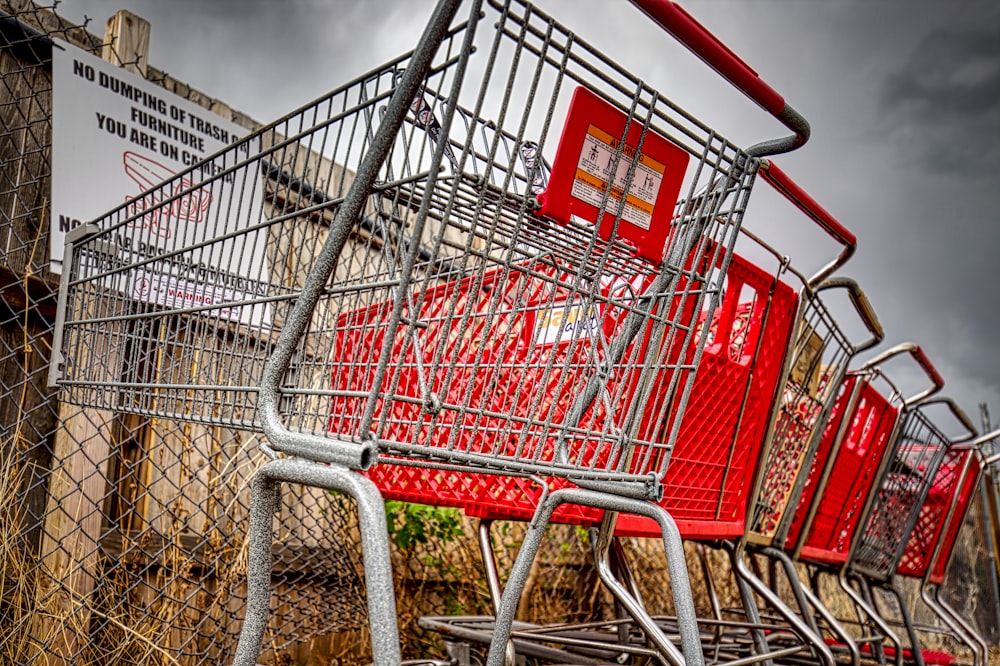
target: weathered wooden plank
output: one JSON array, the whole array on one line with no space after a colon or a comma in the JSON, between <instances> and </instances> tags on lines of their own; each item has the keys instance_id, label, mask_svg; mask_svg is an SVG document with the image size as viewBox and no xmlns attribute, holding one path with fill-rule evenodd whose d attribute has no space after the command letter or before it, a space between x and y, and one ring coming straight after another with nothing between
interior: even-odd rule
<instances>
[{"instance_id":1,"label":"weathered wooden plank","mask_svg":"<svg viewBox=\"0 0 1000 666\"><path fill-rule=\"evenodd\" d=\"M102 59L126 70L144 77L147 73L148 63L148 56L151 26L148 21L122 8L106 21L105 40L101 53Z\"/></svg>"},{"instance_id":2,"label":"weathered wooden plank","mask_svg":"<svg viewBox=\"0 0 1000 666\"><path fill-rule=\"evenodd\" d=\"M72 617L67 626L86 627L89 616L85 602L93 590L99 571L99 551L100 533L104 520L101 508L107 487L106 472L115 420L113 414L104 410L81 409L65 404L60 405L59 417L63 425L56 433L53 455L53 472L50 476L49 494L40 553L40 565L46 580L39 590L39 605L54 614L54 621L42 616L33 630L40 641L58 635L61 644L53 647L54 653L70 659L87 643L87 637L71 630L55 632L50 622Z\"/></svg>"}]
</instances>

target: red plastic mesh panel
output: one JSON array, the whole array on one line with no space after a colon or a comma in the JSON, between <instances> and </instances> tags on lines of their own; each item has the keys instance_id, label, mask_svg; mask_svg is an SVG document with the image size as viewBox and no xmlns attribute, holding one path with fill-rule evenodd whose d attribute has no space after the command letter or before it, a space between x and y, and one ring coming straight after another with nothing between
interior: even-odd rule
<instances>
[{"instance_id":1,"label":"red plastic mesh panel","mask_svg":"<svg viewBox=\"0 0 1000 666\"><path fill-rule=\"evenodd\" d=\"M969 451L948 450L937 470L926 498L921 506L914 528L903 552L897 572L905 576L922 577L926 573L935 549L944 530L946 517L952 501L960 490L959 484Z\"/></svg>"},{"instance_id":2,"label":"red plastic mesh panel","mask_svg":"<svg viewBox=\"0 0 1000 666\"><path fill-rule=\"evenodd\" d=\"M823 409L822 397L826 391L830 377L828 368L824 368L820 377L818 387L814 394L790 377L786 382L781 394L770 449L765 464L766 470L758 497L752 524L753 532L774 537L794 488L796 479L806 459L806 455Z\"/></svg>"},{"instance_id":3,"label":"red plastic mesh panel","mask_svg":"<svg viewBox=\"0 0 1000 666\"><path fill-rule=\"evenodd\" d=\"M832 407L830 417L825 427L820 443L813 460L795 512L791 516L791 524L785 539L785 544L794 544L800 533L805 516L817 490L817 481L833 449L836 440L836 436L846 417L846 406L858 381L858 375L847 375L842 383ZM789 519L787 512L784 519Z\"/></svg>"},{"instance_id":4,"label":"red plastic mesh panel","mask_svg":"<svg viewBox=\"0 0 1000 666\"><path fill-rule=\"evenodd\" d=\"M771 404L781 372L783 358L796 313L798 299L793 289L738 256L733 257L727 277L726 291L717 310L663 482L665 494L661 504L672 515L685 538L729 538L744 534L749 487L757 465ZM634 536L653 536L659 534L659 527L649 519L623 515L619 517L618 534ZM747 286L757 295L752 302L738 303Z\"/></svg>"},{"instance_id":5,"label":"red plastic mesh panel","mask_svg":"<svg viewBox=\"0 0 1000 666\"><path fill-rule=\"evenodd\" d=\"M939 585L943 584L949 561L959 533L977 488L982 472L982 461L978 456L972 455L967 473L961 487L956 509L944 535L941 553L934 563L930 578L931 582Z\"/></svg>"},{"instance_id":6,"label":"red plastic mesh panel","mask_svg":"<svg viewBox=\"0 0 1000 666\"><path fill-rule=\"evenodd\" d=\"M892 404L866 381L859 389L859 396L847 431L838 451L828 480L823 490L811 528L804 542L802 556L804 560L835 564L845 562L853 538L857 530L865 502L876 483L878 470L890 445L889 441L898 416L899 408ZM800 537L806 514L816 492L820 476L832 449L836 432L832 424L825 431L818 454L790 530L788 544L795 544ZM862 380L854 375L845 380L844 392L839 396L837 409L842 410L841 401L846 402L855 383Z\"/></svg>"},{"instance_id":7,"label":"red plastic mesh panel","mask_svg":"<svg viewBox=\"0 0 1000 666\"><path fill-rule=\"evenodd\" d=\"M628 299L610 300L609 291L621 288L622 281L600 285L608 303L600 313L581 313L567 285L575 279L552 264L537 262L505 272L501 269L439 286L413 297L420 326L415 336L401 326L393 343L391 369L382 382L375 405L373 427L379 440L424 446L428 456L447 462L449 451L483 453L493 457L547 462L553 459L555 437L565 432L571 465L604 468L617 464L599 437L607 422L627 411L638 369L625 363L610 369L607 398L595 400L572 431L559 427L583 382L596 371L591 336L612 339L628 313ZM340 316L337 329L338 361L334 369L329 430L361 439L360 421L375 381L378 354L382 346L392 303L384 302ZM481 478L480 473L419 469L415 472L380 465L369 472L387 497L438 505L466 506L510 483L512 498L520 498L531 484L522 479ZM537 321L554 313L588 329L576 339L543 339L552 328ZM652 280L652 274L638 275L627 287L638 293ZM439 411L428 404L429 391L437 395L443 406ZM676 315L676 302L667 317Z\"/></svg>"}]
</instances>

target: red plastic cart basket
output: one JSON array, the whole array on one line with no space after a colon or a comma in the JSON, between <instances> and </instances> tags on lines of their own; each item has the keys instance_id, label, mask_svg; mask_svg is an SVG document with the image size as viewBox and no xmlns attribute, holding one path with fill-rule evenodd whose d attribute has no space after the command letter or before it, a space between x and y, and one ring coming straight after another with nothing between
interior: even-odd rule
<instances>
[{"instance_id":1,"label":"red plastic cart basket","mask_svg":"<svg viewBox=\"0 0 1000 666\"><path fill-rule=\"evenodd\" d=\"M927 496L921 507L913 532L905 547L897 571L901 575L923 579L934 563L931 581L936 584L943 583L946 566L983 470L982 460L975 449L953 449L948 451L939 467Z\"/></svg>"},{"instance_id":2,"label":"red plastic cart basket","mask_svg":"<svg viewBox=\"0 0 1000 666\"><path fill-rule=\"evenodd\" d=\"M905 404L916 404L940 390L944 382L920 347L911 343L904 343L882 353L845 378L798 504L787 526L787 533L776 546L784 548L803 561L832 565L843 564L865 511L865 506L880 477L886 455L892 450ZM892 358L908 352L924 370L931 382L931 387L904 401L898 398L898 391L879 367Z\"/></svg>"}]
</instances>

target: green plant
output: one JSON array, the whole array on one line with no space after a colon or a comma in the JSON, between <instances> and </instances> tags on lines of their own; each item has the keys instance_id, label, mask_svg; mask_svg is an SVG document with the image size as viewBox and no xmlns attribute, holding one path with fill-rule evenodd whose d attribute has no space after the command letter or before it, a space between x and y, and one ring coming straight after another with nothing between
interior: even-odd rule
<instances>
[{"instance_id":1,"label":"green plant","mask_svg":"<svg viewBox=\"0 0 1000 666\"><path fill-rule=\"evenodd\" d=\"M439 507L395 501L386 501L386 509L388 534L393 543L402 550L409 550L419 544L425 544L432 539L448 544L462 535L461 514L457 508Z\"/></svg>"}]
</instances>

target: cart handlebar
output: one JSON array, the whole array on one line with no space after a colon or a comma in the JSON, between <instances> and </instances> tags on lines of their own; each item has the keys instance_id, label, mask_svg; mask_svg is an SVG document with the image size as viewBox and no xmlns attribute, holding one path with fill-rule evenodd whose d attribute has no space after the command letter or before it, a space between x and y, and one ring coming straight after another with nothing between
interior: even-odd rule
<instances>
[{"instance_id":1,"label":"cart handlebar","mask_svg":"<svg viewBox=\"0 0 1000 666\"><path fill-rule=\"evenodd\" d=\"M855 354L868 349L880 343L884 338L884 331L873 307L860 285L852 279L844 277L840 277L827 280L814 290L818 292L828 289L837 288L847 289L852 303L872 337L860 344L855 346L854 350Z\"/></svg>"},{"instance_id":2,"label":"cart handlebar","mask_svg":"<svg viewBox=\"0 0 1000 666\"><path fill-rule=\"evenodd\" d=\"M908 352L931 380L932 386L917 394L904 400L905 405L912 405L921 402L940 391L945 383L943 378L927 356L920 345L910 342L903 342L881 353L864 364L862 369L866 371L894 357Z\"/></svg>"},{"instance_id":3,"label":"cart handlebar","mask_svg":"<svg viewBox=\"0 0 1000 666\"><path fill-rule=\"evenodd\" d=\"M996 451L988 454L985 450L983 453L984 458L983 462L983 466L988 468L1000 461L1000 451ZM989 432L976 440L976 444L981 447L985 444L994 440L995 439L1000 438L1000 428L998 428L992 432Z\"/></svg>"},{"instance_id":4,"label":"cart handlebar","mask_svg":"<svg viewBox=\"0 0 1000 666\"><path fill-rule=\"evenodd\" d=\"M810 137L810 126L806 119L785 102L784 98L761 78L752 68L692 16L671 0L630 0L643 12L748 97L777 119L795 134L791 136L762 142L748 148L747 153L755 157L763 157L792 151L804 145Z\"/></svg>"},{"instance_id":5,"label":"cart handlebar","mask_svg":"<svg viewBox=\"0 0 1000 666\"><path fill-rule=\"evenodd\" d=\"M952 440L952 445L958 444L972 440L978 436L978 430L965 412L951 397L935 397L930 399L925 399L918 404L922 407L933 404L943 404L948 407L954 416L968 432L968 435L956 438Z\"/></svg>"},{"instance_id":6,"label":"cart handlebar","mask_svg":"<svg viewBox=\"0 0 1000 666\"><path fill-rule=\"evenodd\" d=\"M973 441L973 446L981 450L984 445L996 439L1000 438L1000 427L979 437ZM985 462L987 466L991 465L994 462L1000 460L1000 451L985 458Z\"/></svg>"},{"instance_id":7,"label":"cart handlebar","mask_svg":"<svg viewBox=\"0 0 1000 666\"><path fill-rule=\"evenodd\" d=\"M808 280L809 287L814 289L848 261L854 254L857 248L857 237L840 222L779 167L771 161L762 159L758 172L766 182L815 222L829 235L844 247L839 256L824 267Z\"/></svg>"}]
</instances>

